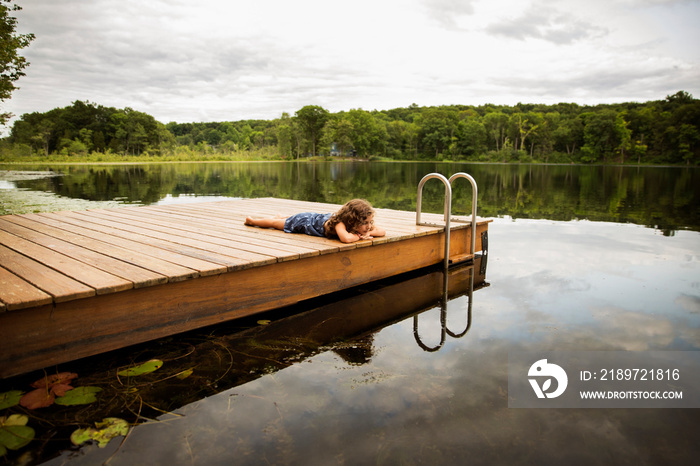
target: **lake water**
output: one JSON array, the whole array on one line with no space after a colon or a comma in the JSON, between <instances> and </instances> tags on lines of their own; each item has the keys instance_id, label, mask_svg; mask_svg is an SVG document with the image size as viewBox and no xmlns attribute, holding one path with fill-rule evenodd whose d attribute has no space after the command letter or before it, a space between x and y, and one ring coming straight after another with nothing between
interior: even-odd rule
<instances>
[{"instance_id":1,"label":"lake water","mask_svg":"<svg viewBox=\"0 0 700 466\"><path fill-rule=\"evenodd\" d=\"M75 385L97 385L104 389L97 403L79 408L48 407L34 413L30 421L39 437L21 451L8 455L12 461L53 464L194 464L347 464L697 464L699 408L509 408L516 396L509 388L509 358L525 352L680 351L696 354L700 348L700 169L676 168L327 162L313 163L172 164L115 166L52 166L51 177L29 173L0 175L0 199L6 212L113 205L191 202L228 197L277 197L337 203L362 196L378 207L414 210L418 181L427 173L469 172L479 183L479 216L491 217L486 282L443 303L423 286L437 271L407 276L244 320L59 367L80 374ZM70 448L69 433L112 415L141 424L103 448L91 443ZM116 376L117 368L156 357L165 360L164 367L150 375L125 380ZM425 185L424 210L441 212L444 188L437 182ZM453 212L470 212L471 189L457 182ZM0 391L27 388L35 375L0 382ZM349 324L335 328L329 322L341 315ZM21 167L27 173L49 168ZM349 323L362 330L352 336Z\"/></svg>"}]
</instances>

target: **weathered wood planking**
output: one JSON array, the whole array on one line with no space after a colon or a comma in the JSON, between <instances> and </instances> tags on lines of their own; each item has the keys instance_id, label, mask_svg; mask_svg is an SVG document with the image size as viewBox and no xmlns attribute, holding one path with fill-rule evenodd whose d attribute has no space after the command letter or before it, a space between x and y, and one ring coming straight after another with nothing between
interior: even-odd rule
<instances>
[{"instance_id":1,"label":"weathered wood planking","mask_svg":"<svg viewBox=\"0 0 700 466\"><path fill-rule=\"evenodd\" d=\"M376 222L388 231L385 237L349 244L327 239L244 226L245 216L288 215L302 211L333 212L341 206L277 199L248 199L195 204L141 207L0 217L0 378L255 313L439 263L444 249L444 228L415 225L415 213L377 208ZM450 257L466 254L472 230L468 224L453 224ZM480 221L477 228L477 250L481 250L481 232L487 229L489 221ZM426 221L442 222L442 215L424 214Z\"/></svg>"}]
</instances>

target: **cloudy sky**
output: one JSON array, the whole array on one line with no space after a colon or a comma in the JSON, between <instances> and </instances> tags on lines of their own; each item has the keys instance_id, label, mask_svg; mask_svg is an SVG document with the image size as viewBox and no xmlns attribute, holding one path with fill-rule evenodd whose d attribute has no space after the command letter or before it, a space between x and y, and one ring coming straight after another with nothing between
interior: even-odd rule
<instances>
[{"instance_id":1,"label":"cloudy sky","mask_svg":"<svg viewBox=\"0 0 700 466\"><path fill-rule=\"evenodd\" d=\"M356 108L381 110L412 105L549 103L572 102L583 104L657 100L683 89L700 98L700 0L253 0L20 0L19 32L36 34L36 40L22 53L32 62L4 110L18 115L68 106L76 99L119 108L129 107L152 115L161 122L226 121L252 118L271 119L313 103L334 112Z\"/></svg>"}]
</instances>

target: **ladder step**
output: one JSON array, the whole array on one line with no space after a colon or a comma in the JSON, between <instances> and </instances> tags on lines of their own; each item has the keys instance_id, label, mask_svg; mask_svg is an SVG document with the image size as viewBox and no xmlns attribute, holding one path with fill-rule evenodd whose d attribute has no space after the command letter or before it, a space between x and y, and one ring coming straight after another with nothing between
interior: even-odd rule
<instances>
[{"instance_id":1,"label":"ladder step","mask_svg":"<svg viewBox=\"0 0 700 466\"><path fill-rule=\"evenodd\" d=\"M473 254L467 253L463 253L465 254L458 254L450 257L449 262L450 264L454 264L463 262L471 260L473 260L475 255Z\"/></svg>"}]
</instances>

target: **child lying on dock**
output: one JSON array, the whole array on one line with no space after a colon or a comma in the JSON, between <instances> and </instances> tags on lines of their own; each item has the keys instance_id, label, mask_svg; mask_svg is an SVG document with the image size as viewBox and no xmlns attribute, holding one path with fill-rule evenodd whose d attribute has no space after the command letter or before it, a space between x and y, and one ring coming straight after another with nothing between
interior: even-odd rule
<instances>
[{"instance_id":1,"label":"child lying on dock","mask_svg":"<svg viewBox=\"0 0 700 466\"><path fill-rule=\"evenodd\" d=\"M337 238L344 243L350 243L375 237L385 236L385 230L374 225L374 211L372 207L367 201L360 199L355 199L348 202L334 214L301 213L285 217L255 219L251 217L246 218L245 225L282 230L288 233L304 233L310 235L331 238Z\"/></svg>"}]
</instances>

